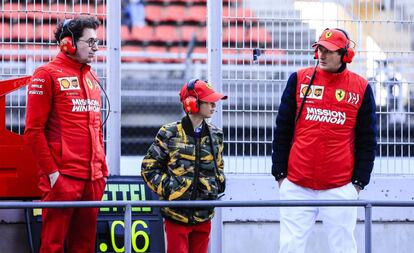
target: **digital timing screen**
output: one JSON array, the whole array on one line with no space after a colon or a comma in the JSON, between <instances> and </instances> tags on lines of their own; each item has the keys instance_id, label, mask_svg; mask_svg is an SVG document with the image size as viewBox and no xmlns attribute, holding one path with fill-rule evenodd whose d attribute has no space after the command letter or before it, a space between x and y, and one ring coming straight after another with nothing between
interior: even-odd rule
<instances>
[{"instance_id":1,"label":"digital timing screen","mask_svg":"<svg viewBox=\"0 0 414 253\"><path fill-rule=\"evenodd\" d=\"M97 229L96 248L96 253L110 253L125 252L124 241L124 229L131 229L131 246L132 252L164 253L164 244L163 221L158 208L142 207L132 207L132 224L130 228L125 228L124 219L124 208L114 207L104 207L99 210ZM146 200L158 200L158 196L150 191L140 176L109 176L102 201L126 201L131 200L135 201ZM38 252L40 244L41 224L41 209L33 209L33 215L29 221L34 251Z\"/></svg>"}]
</instances>

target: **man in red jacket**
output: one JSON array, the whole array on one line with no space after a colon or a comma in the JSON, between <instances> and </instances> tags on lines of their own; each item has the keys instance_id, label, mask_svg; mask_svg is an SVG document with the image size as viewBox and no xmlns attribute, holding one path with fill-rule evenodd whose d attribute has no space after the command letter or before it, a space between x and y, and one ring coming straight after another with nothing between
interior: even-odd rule
<instances>
[{"instance_id":1,"label":"man in red jacket","mask_svg":"<svg viewBox=\"0 0 414 253\"><path fill-rule=\"evenodd\" d=\"M88 64L94 59L95 53L98 49L97 30L100 24L97 18L80 16L76 18L67 20L57 25L55 36L61 50L54 60L38 68L33 75L28 87L28 98L25 135L26 143L31 147L36 158L40 176L39 187L43 194L42 201L96 201L101 200L106 183L108 172L104 150L102 128L100 86L98 79ZM63 209L45 208L42 213L41 253L63 253L65 247L68 252L84 252L90 253L95 251L96 228L98 208L67 208Z\"/></svg>"},{"instance_id":2,"label":"man in red jacket","mask_svg":"<svg viewBox=\"0 0 414 253\"><path fill-rule=\"evenodd\" d=\"M376 126L375 103L372 90L365 79L347 69L347 63L351 63L355 53L351 45L351 41L345 31L338 29L326 29L314 45L316 58L319 62L318 67L302 69L291 75L283 94L276 121L275 137L273 142L272 173L279 184L280 200L356 200L359 193L369 182L376 151ZM354 231L357 217L356 207L288 207L280 209L280 253L305 253L306 242L318 214L327 231L329 248L332 253L357 253Z\"/></svg>"}]
</instances>

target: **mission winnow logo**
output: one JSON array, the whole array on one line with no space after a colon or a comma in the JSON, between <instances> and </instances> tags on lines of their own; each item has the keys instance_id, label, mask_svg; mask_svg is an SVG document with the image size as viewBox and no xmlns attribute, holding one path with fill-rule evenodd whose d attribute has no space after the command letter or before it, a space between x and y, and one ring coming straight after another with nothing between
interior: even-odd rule
<instances>
[{"instance_id":1,"label":"mission winnow logo","mask_svg":"<svg viewBox=\"0 0 414 253\"><path fill-rule=\"evenodd\" d=\"M308 107L306 116L305 120L316 121L333 124L344 125L346 121L346 113L344 112L337 111L325 109L316 108Z\"/></svg>"},{"instance_id":2,"label":"mission winnow logo","mask_svg":"<svg viewBox=\"0 0 414 253\"><path fill-rule=\"evenodd\" d=\"M100 110L100 105L98 101L93 99L72 99L73 106L72 109L73 112L99 112Z\"/></svg>"}]
</instances>

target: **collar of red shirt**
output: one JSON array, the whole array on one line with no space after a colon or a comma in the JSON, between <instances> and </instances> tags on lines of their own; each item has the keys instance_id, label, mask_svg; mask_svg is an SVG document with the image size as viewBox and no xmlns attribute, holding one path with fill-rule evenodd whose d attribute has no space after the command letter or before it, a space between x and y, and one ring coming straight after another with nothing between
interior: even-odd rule
<instances>
[{"instance_id":1,"label":"collar of red shirt","mask_svg":"<svg viewBox=\"0 0 414 253\"><path fill-rule=\"evenodd\" d=\"M80 69L83 67L84 69L88 71L91 68L90 65L86 64L79 63L79 62L71 58L64 53L62 52L61 52L56 56L55 61L56 61L63 64L68 65L73 68Z\"/></svg>"}]
</instances>

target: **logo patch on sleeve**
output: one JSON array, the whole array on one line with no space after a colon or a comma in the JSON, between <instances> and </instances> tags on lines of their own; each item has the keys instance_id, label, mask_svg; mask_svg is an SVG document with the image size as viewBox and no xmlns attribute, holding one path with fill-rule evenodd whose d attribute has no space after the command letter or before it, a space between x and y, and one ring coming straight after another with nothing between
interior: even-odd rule
<instances>
[{"instance_id":1,"label":"logo patch on sleeve","mask_svg":"<svg viewBox=\"0 0 414 253\"><path fill-rule=\"evenodd\" d=\"M59 81L61 91L74 90L80 90L80 87L78 78L75 76L73 77L66 77L58 78L58 83Z\"/></svg>"}]
</instances>

